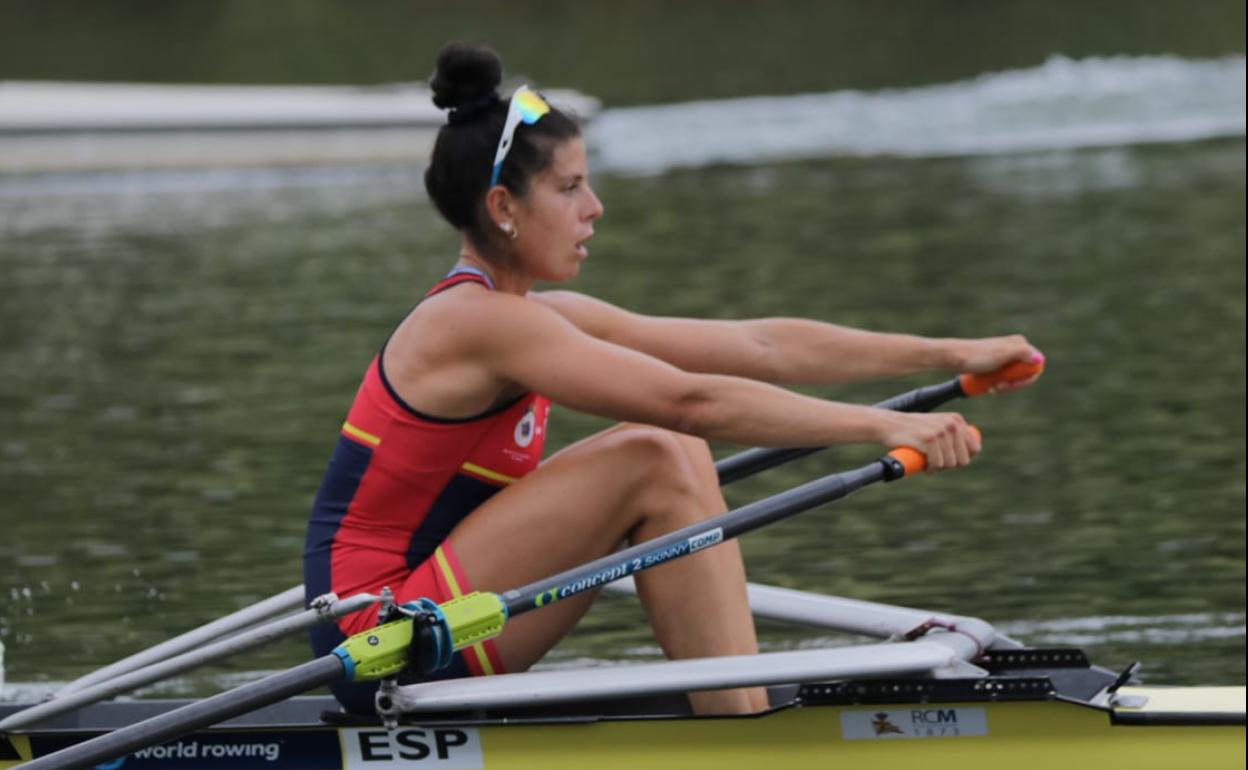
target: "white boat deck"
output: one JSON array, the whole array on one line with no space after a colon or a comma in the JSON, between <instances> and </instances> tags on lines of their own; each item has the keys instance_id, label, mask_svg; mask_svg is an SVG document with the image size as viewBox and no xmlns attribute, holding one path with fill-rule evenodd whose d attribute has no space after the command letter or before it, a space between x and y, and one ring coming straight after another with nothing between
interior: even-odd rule
<instances>
[{"instance_id":1,"label":"white boat deck","mask_svg":"<svg viewBox=\"0 0 1248 770\"><path fill-rule=\"evenodd\" d=\"M130 169L297 165L419 163L426 160L446 115L432 104L428 89L416 83L369 87L108 84L0 81L0 173L28 173ZM574 91L556 90L546 92L551 101L587 120L599 111L599 101Z\"/></svg>"}]
</instances>

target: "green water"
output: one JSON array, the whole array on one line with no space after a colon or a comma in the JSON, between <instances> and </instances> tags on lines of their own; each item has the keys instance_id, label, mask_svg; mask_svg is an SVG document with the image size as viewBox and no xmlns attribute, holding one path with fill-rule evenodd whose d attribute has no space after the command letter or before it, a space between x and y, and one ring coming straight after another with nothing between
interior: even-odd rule
<instances>
[{"instance_id":1,"label":"green water","mask_svg":"<svg viewBox=\"0 0 1248 770\"><path fill-rule=\"evenodd\" d=\"M752 580L980 616L1029 642L1084 645L1107 667L1142 659L1149 682L1244 682L1245 364L1245 142L1240 140L977 159L822 161L596 180L607 210L576 288L642 312L722 317L801 315L878 329L947 336L1024 332L1046 351L1051 367L1029 392L962 404L986 435L986 453L964 472L865 490L851 499L746 536L744 548ZM91 185L12 179L0 183L0 518L0 631L9 682L61 681L297 583L306 511L363 367L412 302L454 259L456 240L425 201L416 170L273 172L102 177ZM597 608L549 660L643 658L658 653L633 601L613 598ZM740 504L872 456L859 448L830 452L730 487L730 503ZM764 623L761 639L768 650L842 640L804 629ZM293 640L230 667L244 673L297 663L306 652ZM599 428L602 421L556 410L551 449ZM815 392L871 402L931 378Z\"/></svg>"}]
</instances>

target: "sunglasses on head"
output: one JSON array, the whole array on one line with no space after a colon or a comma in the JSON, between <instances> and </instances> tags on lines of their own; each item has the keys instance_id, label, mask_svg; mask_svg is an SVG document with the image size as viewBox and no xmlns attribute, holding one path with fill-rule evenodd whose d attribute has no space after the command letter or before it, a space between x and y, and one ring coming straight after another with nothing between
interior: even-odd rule
<instances>
[{"instance_id":1,"label":"sunglasses on head","mask_svg":"<svg viewBox=\"0 0 1248 770\"><path fill-rule=\"evenodd\" d=\"M490 182L490 187L497 185L501 171L502 165L512 146L515 132L521 122L530 126L535 123L543 116L550 112L551 108L544 98L527 86L519 86L511 98L505 123L495 155Z\"/></svg>"}]
</instances>

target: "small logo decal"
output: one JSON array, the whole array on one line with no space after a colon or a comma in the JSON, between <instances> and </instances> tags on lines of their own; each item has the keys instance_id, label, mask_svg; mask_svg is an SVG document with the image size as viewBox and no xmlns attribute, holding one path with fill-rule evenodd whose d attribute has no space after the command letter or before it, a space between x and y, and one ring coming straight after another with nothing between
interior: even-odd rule
<instances>
[{"instance_id":1,"label":"small logo decal","mask_svg":"<svg viewBox=\"0 0 1248 770\"><path fill-rule=\"evenodd\" d=\"M524 414L516 425L514 432L514 440L517 445L523 448L528 447L531 443L535 434L535 417L533 409L530 407Z\"/></svg>"},{"instance_id":2,"label":"small logo decal","mask_svg":"<svg viewBox=\"0 0 1248 770\"><path fill-rule=\"evenodd\" d=\"M723 542L723 532L722 527L718 527L710 531L688 538L689 552L692 553Z\"/></svg>"},{"instance_id":3,"label":"small logo decal","mask_svg":"<svg viewBox=\"0 0 1248 770\"><path fill-rule=\"evenodd\" d=\"M888 711L878 710L867 711L849 710L841 712L840 718L843 740L880 740L981 737L988 735L987 717L984 708L966 707L947 707L924 704L911 708L899 708Z\"/></svg>"},{"instance_id":4,"label":"small logo decal","mask_svg":"<svg viewBox=\"0 0 1248 770\"><path fill-rule=\"evenodd\" d=\"M889 721L889 714L886 712L879 712L875 714L871 724L876 736L891 733L902 734L903 730Z\"/></svg>"}]
</instances>

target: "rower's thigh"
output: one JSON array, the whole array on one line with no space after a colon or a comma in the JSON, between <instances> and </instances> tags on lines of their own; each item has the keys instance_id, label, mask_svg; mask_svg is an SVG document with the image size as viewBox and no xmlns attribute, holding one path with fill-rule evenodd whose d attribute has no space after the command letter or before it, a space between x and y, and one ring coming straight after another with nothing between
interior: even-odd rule
<instances>
[{"instance_id":1,"label":"rower's thigh","mask_svg":"<svg viewBox=\"0 0 1248 770\"><path fill-rule=\"evenodd\" d=\"M588 438L557 453L537 469L492 497L470 514L448 537L472 589L502 592L608 554L627 538L644 513L683 498L696 498L699 473L676 434L648 426L621 425ZM509 671L525 667L538 659L574 625L594 596L589 594L560 601L540 611L541 618L517 618L497 642ZM688 506L694 518L697 506Z\"/></svg>"},{"instance_id":2,"label":"rower's thigh","mask_svg":"<svg viewBox=\"0 0 1248 770\"><path fill-rule=\"evenodd\" d=\"M556 454L537 469L495 495L470 514L448 537L475 589L501 591L571 567L614 550L636 523L639 510L657 505L662 494L680 495L682 484L693 488L697 474L674 434L647 426L624 425L596 434Z\"/></svg>"}]
</instances>

